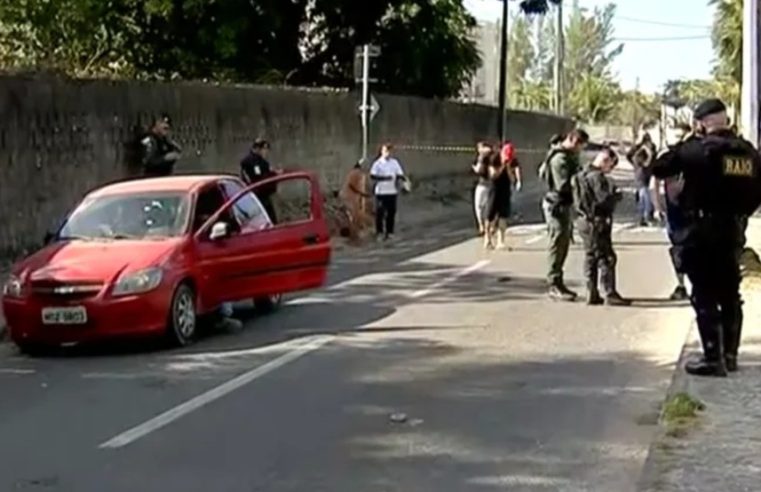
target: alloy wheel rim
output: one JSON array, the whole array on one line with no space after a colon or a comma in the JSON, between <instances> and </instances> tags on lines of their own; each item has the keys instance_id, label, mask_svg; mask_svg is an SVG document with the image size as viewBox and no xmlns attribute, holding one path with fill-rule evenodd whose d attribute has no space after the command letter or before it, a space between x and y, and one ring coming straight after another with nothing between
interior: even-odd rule
<instances>
[{"instance_id":1,"label":"alloy wheel rim","mask_svg":"<svg viewBox=\"0 0 761 492\"><path fill-rule=\"evenodd\" d=\"M181 294L177 301L175 308L175 317L177 330L182 337L186 339L193 335L195 328L195 311L192 298L187 292Z\"/></svg>"}]
</instances>

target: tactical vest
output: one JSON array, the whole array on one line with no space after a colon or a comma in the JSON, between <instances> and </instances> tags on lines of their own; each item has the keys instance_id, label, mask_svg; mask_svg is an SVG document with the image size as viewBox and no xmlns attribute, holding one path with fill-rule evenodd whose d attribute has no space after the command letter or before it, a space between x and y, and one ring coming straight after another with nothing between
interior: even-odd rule
<instances>
[{"instance_id":1,"label":"tactical vest","mask_svg":"<svg viewBox=\"0 0 761 492\"><path fill-rule=\"evenodd\" d=\"M739 138L720 135L709 135L703 138L702 143L707 167L698 200L698 207L708 213L721 213L744 216L752 215L761 205L761 158L749 142Z\"/></svg>"}]
</instances>

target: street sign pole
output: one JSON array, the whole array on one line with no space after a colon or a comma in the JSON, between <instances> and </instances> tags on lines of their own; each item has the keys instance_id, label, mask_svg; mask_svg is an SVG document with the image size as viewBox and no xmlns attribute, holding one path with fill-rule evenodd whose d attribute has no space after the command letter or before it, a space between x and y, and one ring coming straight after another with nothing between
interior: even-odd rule
<instances>
[{"instance_id":1,"label":"street sign pole","mask_svg":"<svg viewBox=\"0 0 761 492\"><path fill-rule=\"evenodd\" d=\"M361 109L362 143L362 161L365 162L368 157L369 133L369 99L370 51L370 45L363 45L362 62L362 105Z\"/></svg>"}]
</instances>

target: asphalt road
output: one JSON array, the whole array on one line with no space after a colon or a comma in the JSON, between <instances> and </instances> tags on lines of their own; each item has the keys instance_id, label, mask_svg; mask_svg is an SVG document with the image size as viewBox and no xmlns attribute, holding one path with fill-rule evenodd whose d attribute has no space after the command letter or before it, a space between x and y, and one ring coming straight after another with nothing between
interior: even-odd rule
<instances>
[{"instance_id":1,"label":"asphalt road","mask_svg":"<svg viewBox=\"0 0 761 492\"><path fill-rule=\"evenodd\" d=\"M545 298L543 227L521 226L512 231L513 252L484 252L468 230L444 223L440 229L401 238L396 246L338 256L329 288L292 300L272 316L249 319L243 333L215 334L184 350L106 349L39 359L19 357L10 345L0 345L0 491L144 492L427 491L625 491L633 489L655 430L655 419L692 317L688 308L665 301L674 285L662 231L616 227L621 292L638 300L631 309L552 303ZM580 286L581 255L575 248L566 267L571 285Z\"/></svg>"}]
</instances>

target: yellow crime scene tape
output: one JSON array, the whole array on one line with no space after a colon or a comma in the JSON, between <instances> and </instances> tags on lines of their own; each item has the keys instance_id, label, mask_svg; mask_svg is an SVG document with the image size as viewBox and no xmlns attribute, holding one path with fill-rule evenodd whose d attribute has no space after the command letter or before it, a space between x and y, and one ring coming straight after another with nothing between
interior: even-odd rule
<instances>
[{"instance_id":1,"label":"yellow crime scene tape","mask_svg":"<svg viewBox=\"0 0 761 492\"><path fill-rule=\"evenodd\" d=\"M450 145L401 145L395 145L395 148L399 150L403 150L427 152L441 152L464 153L475 153L475 145L466 146ZM547 152L547 149L533 148L516 148L515 151L519 153L543 153Z\"/></svg>"}]
</instances>

